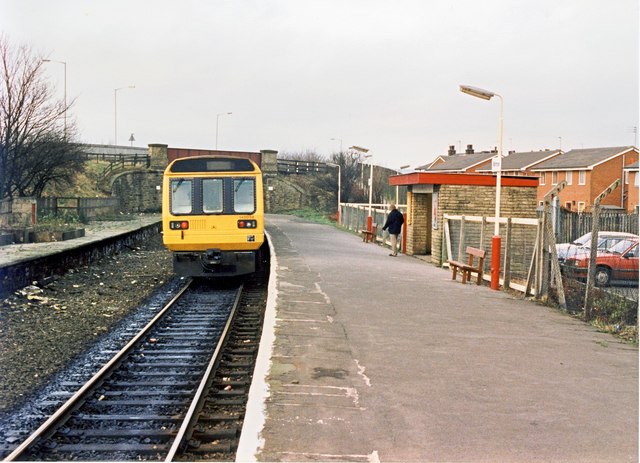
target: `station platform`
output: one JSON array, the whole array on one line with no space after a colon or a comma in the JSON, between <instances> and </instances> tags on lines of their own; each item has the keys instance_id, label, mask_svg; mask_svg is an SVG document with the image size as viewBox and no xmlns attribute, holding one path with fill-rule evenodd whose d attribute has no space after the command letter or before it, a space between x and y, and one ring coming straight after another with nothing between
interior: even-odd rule
<instances>
[{"instance_id":1,"label":"station platform","mask_svg":"<svg viewBox=\"0 0 640 463\"><path fill-rule=\"evenodd\" d=\"M638 349L554 309L482 286L452 281L450 272L409 256L390 257L388 248L364 242L356 235L328 226L313 224L291 216L269 215L266 220L272 248L272 277L263 339L236 461L412 461L533 462L638 461Z\"/></svg>"},{"instance_id":2,"label":"station platform","mask_svg":"<svg viewBox=\"0 0 640 463\"><path fill-rule=\"evenodd\" d=\"M143 214L135 216L130 220L108 221L96 221L81 226L85 231L86 236L63 241L5 245L0 247L0 268L61 253L68 250L134 231L155 223L161 222L161 214Z\"/></svg>"}]
</instances>

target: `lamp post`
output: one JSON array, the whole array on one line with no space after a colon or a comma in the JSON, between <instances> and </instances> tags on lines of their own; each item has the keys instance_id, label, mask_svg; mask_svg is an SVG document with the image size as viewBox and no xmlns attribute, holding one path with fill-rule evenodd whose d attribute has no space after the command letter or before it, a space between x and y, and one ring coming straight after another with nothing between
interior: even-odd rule
<instances>
[{"instance_id":1,"label":"lamp post","mask_svg":"<svg viewBox=\"0 0 640 463\"><path fill-rule=\"evenodd\" d=\"M497 171L496 180L495 217L494 235L492 239L491 279L491 289L498 290L499 288L500 265L501 239L499 233L500 204L501 186L502 154L503 122L503 100L502 96L494 92L470 86L460 85L460 91L478 98L489 100L496 95L500 100L500 106L498 136L498 156L495 165L495 170Z\"/></svg>"},{"instance_id":2,"label":"lamp post","mask_svg":"<svg viewBox=\"0 0 640 463\"><path fill-rule=\"evenodd\" d=\"M338 181L337 202L337 223L340 224L341 206L341 167L339 164L327 162L326 164L330 166L337 167L338 169Z\"/></svg>"},{"instance_id":3,"label":"lamp post","mask_svg":"<svg viewBox=\"0 0 640 463\"><path fill-rule=\"evenodd\" d=\"M231 112L227 112L225 113L221 113L217 114L216 119L216 141L215 145L217 151L218 148L218 135L219 117L222 115L230 115L233 113Z\"/></svg>"},{"instance_id":4,"label":"lamp post","mask_svg":"<svg viewBox=\"0 0 640 463\"><path fill-rule=\"evenodd\" d=\"M62 64L64 65L64 135L66 141L67 135L67 79L67 63L63 61L59 61L47 59L43 59L42 62L50 62Z\"/></svg>"},{"instance_id":5,"label":"lamp post","mask_svg":"<svg viewBox=\"0 0 640 463\"><path fill-rule=\"evenodd\" d=\"M367 222L367 230L370 231L372 230L372 181L373 165L371 160L370 163L370 167L369 190L369 204ZM371 158L372 155L368 154L369 149L356 146L351 146L349 149L356 151L359 153L363 154L365 159L367 158Z\"/></svg>"},{"instance_id":6,"label":"lamp post","mask_svg":"<svg viewBox=\"0 0 640 463\"><path fill-rule=\"evenodd\" d=\"M129 88L131 89L135 88L135 85L128 85L130 86L122 87L114 89L114 145L117 145L117 92L120 90Z\"/></svg>"},{"instance_id":7,"label":"lamp post","mask_svg":"<svg viewBox=\"0 0 640 463\"><path fill-rule=\"evenodd\" d=\"M399 187L400 186L396 185L396 200L395 202L396 206L398 205L399 201ZM401 175L403 174L403 170L408 168L411 166L409 165L402 165L404 166L400 166L399 169L398 174Z\"/></svg>"}]
</instances>

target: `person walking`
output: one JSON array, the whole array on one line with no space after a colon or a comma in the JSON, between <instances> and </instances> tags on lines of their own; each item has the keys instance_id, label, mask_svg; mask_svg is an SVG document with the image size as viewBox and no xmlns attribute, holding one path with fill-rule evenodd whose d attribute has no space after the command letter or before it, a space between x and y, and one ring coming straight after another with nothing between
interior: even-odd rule
<instances>
[{"instance_id":1,"label":"person walking","mask_svg":"<svg viewBox=\"0 0 640 463\"><path fill-rule=\"evenodd\" d=\"M398 235L400 234L404 220L403 214L397 210L395 204L391 203L389 207L390 212L385 223L383 227L383 231L388 229L391 239L391 246L392 252L389 256L397 256L397 249Z\"/></svg>"}]
</instances>

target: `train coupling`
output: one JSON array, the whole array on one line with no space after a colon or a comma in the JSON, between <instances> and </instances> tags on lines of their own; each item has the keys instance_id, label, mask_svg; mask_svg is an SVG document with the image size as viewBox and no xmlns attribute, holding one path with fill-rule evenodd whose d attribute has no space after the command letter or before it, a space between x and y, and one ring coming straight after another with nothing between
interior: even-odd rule
<instances>
[{"instance_id":1,"label":"train coupling","mask_svg":"<svg viewBox=\"0 0 640 463\"><path fill-rule=\"evenodd\" d=\"M205 253L205 257L207 265L212 265L216 266L221 264L223 260L223 258L222 253L220 249L207 249Z\"/></svg>"}]
</instances>

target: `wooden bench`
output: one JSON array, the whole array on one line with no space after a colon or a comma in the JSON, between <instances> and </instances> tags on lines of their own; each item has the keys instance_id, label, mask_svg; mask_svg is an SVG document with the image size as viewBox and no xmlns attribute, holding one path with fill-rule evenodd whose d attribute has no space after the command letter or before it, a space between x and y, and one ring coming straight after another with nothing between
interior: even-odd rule
<instances>
[{"instance_id":1,"label":"wooden bench","mask_svg":"<svg viewBox=\"0 0 640 463\"><path fill-rule=\"evenodd\" d=\"M360 234L361 232L363 236L363 242L371 242L375 243L376 242L377 232L377 224L373 222L371 231L369 231L365 229L360 230Z\"/></svg>"},{"instance_id":2,"label":"wooden bench","mask_svg":"<svg viewBox=\"0 0 640 463\"><path fill-rule=\"evenodd\" d=\"M468 246L466 250L468 257L468 262L466 263L452 260L448 260L448 264L452 270L452 279L455 280L459 270L462 277L462 283L466 284L467 280L471 280L471 273L477 273L477 285L480 285L482 280L484 259L486 252L480 249ZM474 260L477 256L478 260L477 265L474 265Z\"/></svg>"}]
</instances>

